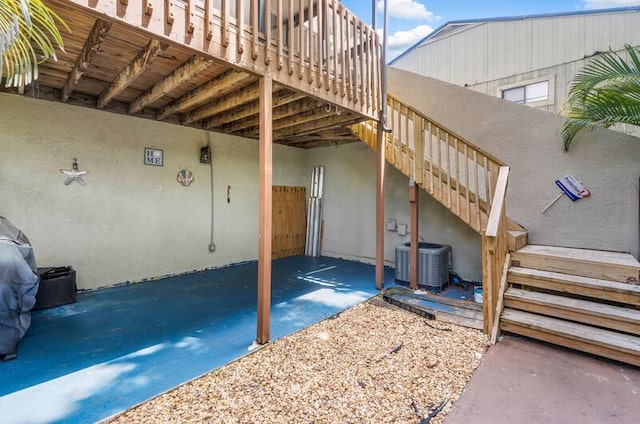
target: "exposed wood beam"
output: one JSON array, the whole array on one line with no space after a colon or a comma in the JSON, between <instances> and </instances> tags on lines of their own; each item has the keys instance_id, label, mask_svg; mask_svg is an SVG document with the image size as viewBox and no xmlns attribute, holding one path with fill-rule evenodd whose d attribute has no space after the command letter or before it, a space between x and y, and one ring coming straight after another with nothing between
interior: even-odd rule
<instances>
[{"instance_id":1,"label":"exposed wood beam","mask_svg":"<svg viewBox=\"0 0 640 424\"><path fill-rule=\"evenodd\" d=\"M305 149L320 147L325 147L329 145L334 145L336 146L350 143L359 142L359 140L349 139L323 140L325 139L314 139L316 140L311 140L303 143L287 144L288 146L293 147Z\"/></svg>"},{"instance_id":2,"label":"exposed wood beam","mask_svg":"<svg viewBox=\"0 0 640 424\"><path fill-rule=\"evenodd\" d=\"M27 86L28 90L25 95L38 99L56 102L61 102L61 89L48 86L39 86L36 91L33 86ZM81 93L74 90L65 104L94 109L97 102L97 96ZM129 104L115 100L113 100L101 110L104 111L124 115L128 115ZM140 113L135 116L138 118L156 120L156 113L148 108L144 108ZM173 117L164 122L179 125L182 123ZM0 92L17 93L17 90L8 90L0 87Z\"/></svg>"},{"instance_id":3,"label":"exposed wood beam","mask_svg":"<svg viewBox=\"0 0 640 424\"><path fill-rule=\"evenodd\" d=\"M244 73L231 70L224 73L205 84L191 91L167 106L161 109L158 115L158 120L163 120L172 115L191 108L201 103L224 95L237 88L238 84L244 81L248 83L250 81L254 81L254 78Z\"/></svg>"},{"instance_id":4,"label":"exposed wood beam","mask_svg":"<svg viewBox=\"0 0 640 424\"><path fill-rule=\"evenodd\" d=\"M353 115L344 114L340 115L333 115L310 122L276 131L274 131L274 139L278 139L290 136L299 136L337 127L347 125L361 120L363 119Z\"/></svg>"},{"instance_id":5,"label":"exposed wood beam","mask_svg":"<svg viewBox=\"0 0 640 424\"><path fill-rule=\"evenodd\" d=\"M260 113L259 164L259 223L258 246L258 270L257 343L266 344L270 338L270 311L271 289L272 239L272 129L272 91L273 83L270 77L261 77L259 81Z\"/></svg>"},{"instance_id":6,"label":"exposed wood beam","mask_svg":"<svg viewBox=\"0 0 640 424\"><path fill-rule=\"evenodd\" d=\"M94 24L92 29L72 70L69 74L65 82L62 90L61 99L64 103L68 100L75 87L95 56L107 35L113 23L101 19L97 19Z\"/></svg>"},{"instance_id":7,"label":"exposed wood beam","mask_svg":"<svg viewBox=\"0 0 640 424\"><path fill-rule=\"evenodd\" d=\"M189 80L192 76L202 71L211 65L214 62L194 55L190 59L154 85L154 86L132 101L129 110L129 114L136 114L145 107L172 91L184 82Z\"/></svg>"},{"instance_id":8,"label":"exposed wood beam","mask_svg":"<svg viewBox=\"0 0 640 424\"><path fill-rule=\"evenodd\" d=\"M276 107L274 101L273 121L278 121L307 111L313 107L317 102L313 100L303 100L295 103L286 104L282 106ZM247 129L251 132L257 134L258 128L257 129L258 124L257 117L252 116L221 127L219 131L226 133L235 133ZM273 130L283 128L277 125L283 125L281 124L273 123Z\"/></svg>"},{"instance_id":9,"label":"exposed wood beam","mask_svg":"<svg viewBox=\"0 0 640 424\"><path fill-rule=\"evenodd\" d=\"M167 48L167 44L163 44L153 38L147 45L136 57L112 82L98 97L97 107L101 109L105 107L110 101L124 90L144 72L147 66L153 62L163 50Z\"/></svg>"},{"instance_id":10,"label":"exposed wood beam","mask_svg":"<svg viewBox=\"0 0 640 424\"><path fill-rule=\"evenodd\" d=\"M298 147L297 146L304 143L320 141L327 143L334 144L335 141L342 142L349 142L360 141L360 139L350 134L344 132L342 128L335 128L329 130L302 136L298 136L281 139L281 143Z\"/></svg>"},{"instance_id":11,"label":"exposed wood beam","mask_svg":"<svg viewBox=\"0 0 640 424\"><path fill-rule=\"evenodd\" d=\"M183 124L189 124L207 118L216 114L221 113L229 109L237 107L255 100L260 96L259 91L258 84L253 84L239 91L242 91L240 93L234 92L223 97L212 103L206 105L186 114L183 118Z\"/></svg>"},{"instance_id":12,"label":"exposed wood beam","mask_svg":"<svg viewBox=\"0 0 640 424\"><path fill-rule=\"evenodd\" d=\"M249 105L244 106L238 109L231 110L230 112L219 114L208 120L203 128L210 129L221 126L228 123L238 121L245 118L259 114L259 102L254 102ZM274 93L273 107L278 107L300 100L307 95L297 92L291 92L284 90Z\"/></svg>"},{"instance_id":13,"label":"exposed wood beam","mask_svg":"<svg viewBox=\"0 0 640 424\"><path fill-rule=\"evenodd\" d=\"M309 122L313 122L324 118L332 116L332 112L327 112L323 110L318 111L318 110L311 109L306 111L302 111L299 113L292 112L290 115L278 120L273 126L274 130L284 130L282 129L298 126Z\"/></svg>"}]
</instances>

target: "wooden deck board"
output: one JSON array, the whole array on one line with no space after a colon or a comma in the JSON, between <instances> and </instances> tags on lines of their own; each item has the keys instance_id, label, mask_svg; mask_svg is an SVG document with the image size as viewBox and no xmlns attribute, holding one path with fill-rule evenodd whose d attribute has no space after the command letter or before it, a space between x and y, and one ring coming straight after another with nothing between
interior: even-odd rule
<instances>
[{"instance_id":1,"label":"wooden deck board","mask_svg":"<svg viewBox=\"0 0 640 424\"><path fill-rule=\"evenodd\" d=\"M466 327L478 329L483 329L483 318L482 311L478 309L478 305L469 301L457 301L454 299L447 299L443 301L442 296L427 294L416 294L411 290L403 288L394 287L386 291L383 296L385 300L391 303L430 318L440 321L449 322Z\"/></svg>"},{"instance_id":2,"label":"wooden deck board","mask_svg":"<svg viewBox=\"0 0 640 424\"><path fill-rule=\"evenodd\" d=\"M514 253L513 261L521 267L569 274L621 282L633 281L637 283L640 264L631 254L549 246L528 245Z\"/></svg>"},{"instance_id":3,"label":"wooden deck board","mask_svg":"<svg viewBox=\"0 0 640 424\"><path fill-rule=\"evenodd\" d=\"M633 336L616 333L608 330L598 329L581 324L578 324L515 310L505 310L502 316L501 326L503 330L567 347L635 365L640 367L640 338Z\"/></svg>"},{"instance_id":4,"label":"wooden deck board","mask_svg":"<svg viewBox=\"0 0 640 424\"><path fill-rule=\"evenodd\" d=\"M505 307L569 320L600 327L612 329L634 334L640 335L640 311L632 309L595 302L571 298L545 293L509 288L505 294Z\"/></svg>"},{"instance_id":5,"label":"wooden deck board","mask_svg":"<svg viewBox=\"0 0 640 424\"><path fill-rule=\"evenodd\" d=\"M590 297L624 303L636 306L640 306L640 286L608 280L572 275L549 271L516 267L512 266L509 271L508 282L514 283L556 291L570 293Z\"/></svg>"}]
</instances>

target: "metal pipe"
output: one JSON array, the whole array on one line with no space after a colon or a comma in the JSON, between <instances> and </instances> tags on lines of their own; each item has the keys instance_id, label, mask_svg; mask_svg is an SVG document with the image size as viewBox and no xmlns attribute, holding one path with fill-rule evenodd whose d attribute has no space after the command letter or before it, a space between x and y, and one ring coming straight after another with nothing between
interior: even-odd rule
<instances>
[{"instance_id":1,"label":"metal pipe","mask_svg":"<svg viewBox=\"0 0 640 424\"><path fill-rule=\"evenodd\" d=\"M322 233L322 229L323 207L323 202L322 198L317 199L319 203L318 212L317 229L316 252L316 256L319 257L321 253L320 251L321 245Z\"/></svg>"},{"instance_id":2,"label":"metal pipe","mask_svg":"<svg viewBox=\"0 0 640 424\"><path fill-rule=\"evenodd\" d=\"M214 177L213 158L212 155L209 162L210 180L210 189L211 211L210 234L210 242L208 246L209 253L214 253L216 249L215 240L215 218L214 183ZM206 130L207 146L211 149L210 132Z\"/></svg>"},{"instance_id":3,"label":"metal pipe","mask_svg":"<svg viewBox=\"0 0 640 424\"><path fill-rule=\"evenodd\" d=\"M313 171L312 172L312 178L311 187L312 185L311 193L311 197L317 197L318 187L317 180L318 182L318 167L314 167Z\"/></svg>"},{"instance_id":4,"label":"metal pipe","mask_svg":"<svg viewBox=\"0 0 640 424\"><path fill-rule=\"evenodd\" d=\"M321 200L318 198L315 199L314 223L314 235L313 252L313 256L316 257L318 256L319 234L319 220Z\"/></svg>"},{"instance_id":5,"label":"metal pipe","mask_svg":"<svg viewBox=\"0 0 640 424\"><path fill-rule=\"evenodd\" d=\"M314 256L315 234L315 227L316 205L315 198L310 198L310 220L309 243L309 256Z\"/></svg>"},{"instance_id":6,"label":"metal pipe","mask_svg":"<svg viewBox=\"0 0 640 424\"><path fill-rule=\"evenodd\" d=\"M318 187L318 192L317 197L322 198L323 196L324 175L324 166L320 166L319 168Z\"/></svg>"},{"instance_id":7,"label":"metal pipe","mask_svg":"<svg viewBox=\"0 0 640 424\"><path fill-rule=\"evenodd\" d=\"M386 56L388 37L388 0L384 0L384 13L383 44L380 62L381 72L380 90L381 108L379 114L379 120L377 128L377 144L376 189L376 253L375 284L378 289L382 289L384 285L384 186L385 156L384 135L386 128L387 102L387 79Z\"/></svg>"},{"instance_id":8,"label":"metal pipe","mask_svg":"<svg viewBox=\"0 0 640 424\"><path fill-rule=\"evenodd\" d=\"M377 0L372 0L372 26L375 31L377 28Z\"/></svg>"},{"instance_id":9,"label":"metal pipe","mask_svg":"<svg viewBox=\"0 0 640 424\"><path fill-rule=\"evenodd\" d=\"M305 251L305 255L310 256L311 236L311 221L312 217L311 210L311 206L312 198L310 197L308 198L307 207L307 226L306 230Z\"/></svg>"}]
</instances>

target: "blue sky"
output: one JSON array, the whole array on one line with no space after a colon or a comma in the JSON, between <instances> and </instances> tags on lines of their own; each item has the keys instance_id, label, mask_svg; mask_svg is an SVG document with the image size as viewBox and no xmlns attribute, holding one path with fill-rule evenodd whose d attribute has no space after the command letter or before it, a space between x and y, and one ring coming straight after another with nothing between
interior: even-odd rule
<instances>
[{"instance_id":1,"label":"blue sky","mask_svg":"<svg viewBox=\"0 0 640 424\"><path fill-rule=\"evenodd\" d=\"M393 58L421 39L434 29L449 21L469 19L551 13L579 11L618 7L635 6L640 5L640 0L483 0L389 0L389 46L388 59ZM367 23L372 24L372 0L341 0L344 5ZM382 1L378 0L379 6L379 26L382 27Z\"/></svg>"}]
</instances>

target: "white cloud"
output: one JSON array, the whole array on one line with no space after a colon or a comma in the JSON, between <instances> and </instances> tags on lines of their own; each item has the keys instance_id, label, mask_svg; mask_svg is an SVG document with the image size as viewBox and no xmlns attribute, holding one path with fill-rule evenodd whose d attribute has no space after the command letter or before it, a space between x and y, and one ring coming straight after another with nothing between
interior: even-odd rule
<instances>
[{"instance_id":1,"label":"white cloud","mask_svg":"<svg viewBox=\"0 0 640 424\"><path fill-rule=\"evenodd\" d=\"M440 19L434 13L426 9L425 5L415 0L388 0L388 6L389 16L402 19L415 20L433 20ZM384 9L384 0L379 0L377 3L377 8L381 13Z\"/></svg>"},{"instance_id":2,"label":"white cloud","mask_svg":"<svg viewBox=\"0 0 640 424\"><path fill-rule=\"evenodd\" d=\"M585 9L602 9L620 7L633 6L640 5L640 1L636 0L583 0L584 5Z\"/></svg>"},{"instance_id":3,"label":"white cloud","mask_svg":"<svg viewBox=\"0 0 640 424\"><path fill-rule=\"evenodd\" d=\"M406 31L397 31L388 37L388 46L389 50L398 50L405 49L413 45L432 32L433 28L428 25L420 25ZM382 34L382 31L378 31Z\"/></svg>"}]
</instances>

